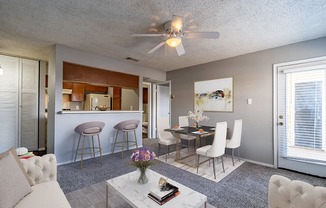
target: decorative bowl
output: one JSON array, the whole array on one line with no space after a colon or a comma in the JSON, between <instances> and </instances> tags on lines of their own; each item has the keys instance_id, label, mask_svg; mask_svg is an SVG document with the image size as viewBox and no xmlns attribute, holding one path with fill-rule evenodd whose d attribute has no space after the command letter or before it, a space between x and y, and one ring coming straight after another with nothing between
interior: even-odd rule
<instances>
[{"instance_id":1,"label":"decorative bowl","mask_svg":"<svg viewBox=\"0 0 326 208\"><path fill-rule=\"evenodd\" d=\"M101 106L97 106L96 108L100 110L101 111L106 111L109 107L105 105Z\"/></svg>"}]
</instances>

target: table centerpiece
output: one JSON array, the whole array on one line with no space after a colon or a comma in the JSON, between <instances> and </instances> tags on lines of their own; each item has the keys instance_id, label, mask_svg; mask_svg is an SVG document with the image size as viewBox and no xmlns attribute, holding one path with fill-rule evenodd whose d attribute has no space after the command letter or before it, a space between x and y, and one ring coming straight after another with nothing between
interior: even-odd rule
<instances>
[{"instance_id":1,"label":"table centerpiece","mask_svg":"<svg viewBox=\"0 0 326 208\"><path fill-rule=\"evenodd\" d=\"M146 184L148 181L148 179L146 175L146 171L148 168L150 166L154 164L154 160L156 157L155 153L154 152L150 152L147 148L143 147L140 148L135 150L135 151L131 156L131 165L135 166L140 172L140 176L138 180L138 183L142 184Z\"/></svg>"},{"instance_id":2,"label":"table centerpiece","mask_svg":"<svg viewBox=\"0 0 326 208\"><path fill-rule=\"evenodd\" d=\"M199 122L206 120L210 120L209 119L207 116L203 115L203 111L202 110L198 110L193 112L191 111L189 111L188 114L188 118L189 118L195 121L196 127L196 129L199 129Z\"/></svg>"}]
</instances>

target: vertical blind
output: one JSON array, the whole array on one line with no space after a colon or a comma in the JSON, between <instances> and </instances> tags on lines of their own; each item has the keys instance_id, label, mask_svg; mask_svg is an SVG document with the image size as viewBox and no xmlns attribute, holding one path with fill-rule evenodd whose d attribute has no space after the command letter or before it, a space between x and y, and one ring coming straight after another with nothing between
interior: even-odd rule
<instances>
[{"instance_id":1,"label":"vertical blind","mask_svg":"<svg viewBox=\"0 0 326 208\"><path fill-rule=\"evenodd\" d=\"M285 126L286 130L284 141L281 141L281 156L283 157L303 160L309 162L326 163L326 153L325 122L326 104L325 100L326 94L326 84L325 79L326 73L326 69L320 69L320 66L315 68L311 67L307 70L299 70L294 68L288 71L284 71L285 73L286 90L285 94L286 98L286 121Z\"/></svg>"}]
</instances>

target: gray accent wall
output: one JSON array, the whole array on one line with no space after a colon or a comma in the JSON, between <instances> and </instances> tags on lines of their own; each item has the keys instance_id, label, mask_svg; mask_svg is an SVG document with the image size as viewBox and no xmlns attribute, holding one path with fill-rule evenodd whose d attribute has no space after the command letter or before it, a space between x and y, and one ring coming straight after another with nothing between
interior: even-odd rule
<instances>
[{"instance_id":1,"label":"gray accent wall","mask_svg":"<svg viewBox=\"0 0 326 208\"><path fill-rule=\"evenodd\" d=\"M210 119L202 123L214 126L215 122L227 121L229 130L233 131L234 119L243 119L243 124L242 141L240 151L241 156L245 159L267 164L274 165L273 134L274 123L273 122L273 64L305 59L317 57L326 55L326 37L284 46L239 56L168 72L167 75L167 80L171 80L171 87L172 93L175 97L171 103L172 109L171 116L172 125L178 124L178 116L187 114L189 110L194 111L193 97L195 81L209 80L222 78L233 77L234 95L234 111L231 113L215 112L205 112L204 115L207 115ZM252 105L247 104L247 98L252 98ZM216 53L224 53L217 48L216 48ZM223 41L222 37L217 41Z\"/></svg>"}]
</instances>

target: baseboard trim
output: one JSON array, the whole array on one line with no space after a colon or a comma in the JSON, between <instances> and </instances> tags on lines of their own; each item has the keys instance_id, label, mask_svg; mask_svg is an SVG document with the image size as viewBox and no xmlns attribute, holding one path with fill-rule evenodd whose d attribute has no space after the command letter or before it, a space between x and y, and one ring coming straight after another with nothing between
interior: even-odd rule
<instances>
[{"instance_id":1,"label":"baseboard trim","mask_svg":"<svg viewBox=\"0 0 326 208\"><path fill-rule=\"evenodd\" d=\"M244 162L248 162L260 165L272 168L275 168L274 165L260 162L246 159L241 158L241 160L246 161Z\"/></svg>"}]
</instances>

